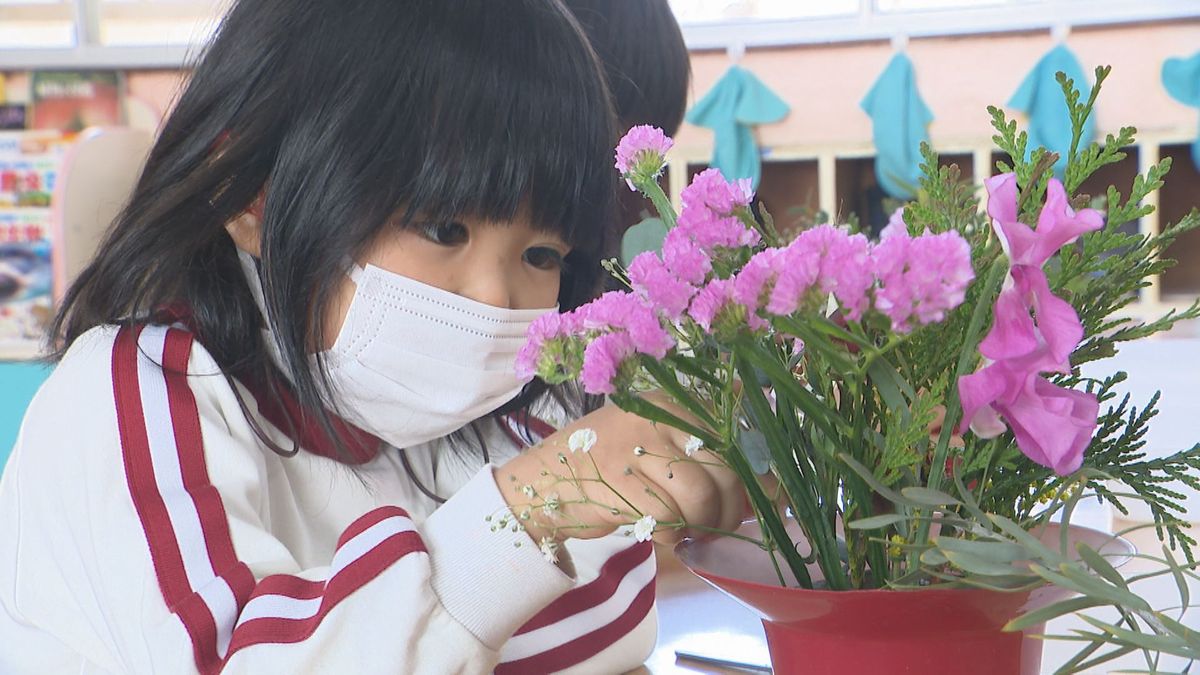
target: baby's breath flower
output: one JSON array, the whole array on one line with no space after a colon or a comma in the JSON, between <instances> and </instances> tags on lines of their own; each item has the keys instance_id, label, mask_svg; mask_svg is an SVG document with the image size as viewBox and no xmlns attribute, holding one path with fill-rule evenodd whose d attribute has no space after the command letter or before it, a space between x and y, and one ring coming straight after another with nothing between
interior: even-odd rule
<instances>
[{"instance_id":1,"label":"baby's breath flower","mask_svg":"<svg viewBox=\"0 0 1200 675\"><path fill-rule=\"evenodd\" d=\"M633 535L638 542L648 541L652 536L657 525L655 518L650 515L645 515L633 524Z\"/></svg>"},{"instance_id":2,"label":"baby's breath flower","mask_svg":"<svg viewBox=\"0 0 1200 675\"><path fill-rule=\"evenodd\" d=\"M692 457L698 451L703 447L703 441L694 435L688 438L685 445L685 451L688 457Z\"/></svg>"},{"instance_id":3,"label":"baby's breath flower","mask_svg":"<svg viewBox=\"0 0 1200 675\"><path fill-rule=\"evenodd\" d=\"M645 448L641 446L635 446L633 450L634 455L639 457L644 456L647 452Z\"/></svg>"},{"instance_id":4,"label":"baby's breath flower","mask_svg":"<svg viewBox=\"0 0 1200 675\"><path fill-rule=\"evenodd\" d=\"M584 428L575 431L570 436L568 440L568 448L573 452L588 452L595 444L597 440L597 433L592 429L588 428Z\"/></svg>"},{"instance_id":5,"label":"baby's breath flower","mask_svg":"<svg viewBox=\"0 0 1200 675\"><path fill-rule=\"evenodd\" d=\"M534 487L529 484L525 484L521 489L522 493L528 498L532 498L536 495L536 491Z\"/></svg>"},{"instance_id":6,"label":"baby's breath flower","mask_svg":"<svg viewBox=\"0 0 1200 675\"><path fill-rule=\"evenodd\" d=\"M542 507L543 513L548 517L552 517L556 514L560 507L560 499L558 493L554 492L544 495L544 501Z\"/></svg>"},{"instance_id":7,"label":"baby's breath flower","mask_svg":"<svg viewBox=\"0 0 1200 675\"><path fill-rule=\"evenodd\" d=\"M540 542L539 547L544 557L549 563L554 564L558 563L558 552L559 544L553 540L547 537L543 537Z\"/></svg>"}]
</instances>

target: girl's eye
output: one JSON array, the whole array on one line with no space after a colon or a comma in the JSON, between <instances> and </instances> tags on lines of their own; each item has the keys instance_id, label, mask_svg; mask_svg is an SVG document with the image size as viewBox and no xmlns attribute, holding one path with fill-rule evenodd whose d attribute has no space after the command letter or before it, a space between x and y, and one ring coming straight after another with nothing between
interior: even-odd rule
<instances>
[{"instance_id":1,"label":"girl's eye","mask_svg":"<svg viewBox=\"0 0 1200 675\"><path fill-rule=\"evenodd\" d=\"M422 223L418 225L420 233L427 239L434 243L444 246L451 246L465 243L469 238L469 230L464 224L452 221L450 222L434 222Z\"/></svg>"},{"instance_id":2,"label":"girl's eye","mask_svg":"<svg viewBox=\"0 0 1200 675\"><path fill-rule=\"evenodd\" d=\"M524 262L538 269L545 270L563 269L565 264L563 257L559 252L552 248L546 247L533 247L526 250L523 255Z\"/></svg>"}]
</instances>

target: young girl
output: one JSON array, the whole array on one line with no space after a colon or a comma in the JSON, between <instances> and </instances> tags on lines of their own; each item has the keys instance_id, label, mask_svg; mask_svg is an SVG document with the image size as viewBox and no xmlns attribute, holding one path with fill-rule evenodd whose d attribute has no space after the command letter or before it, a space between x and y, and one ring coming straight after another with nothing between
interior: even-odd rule
<instances>
[{"instance_id":1,"label":"young girl","mask_svg":"<svg viewBox=\"0 0 1200 675\"><path fill-rule=\"evenodd\" d=\"M614 124L601 71L578 27L556 0L251 0L236 3L165 125L129 205L67 296L55 327L63 348L57 368L30 407L0 489L0 673L621 672L640 664L655 643L651 545L613 531L630 520L601 506L614 498L591 482L556 484L557 509L538 509L522 528L494 526L529 502L525 488L571 471L586 479L598 471L640 511L668 520L731 528L743 516L744 498L731 474L700 463L666 464L688 440L606 405L557 431L538 417L582 413L581 397L515 378L512 365L528 323L545 312L575 308L594 294L611 241ZM566 441L585 427L596 433L590 450Z\"/></svg>"}]
</instances>

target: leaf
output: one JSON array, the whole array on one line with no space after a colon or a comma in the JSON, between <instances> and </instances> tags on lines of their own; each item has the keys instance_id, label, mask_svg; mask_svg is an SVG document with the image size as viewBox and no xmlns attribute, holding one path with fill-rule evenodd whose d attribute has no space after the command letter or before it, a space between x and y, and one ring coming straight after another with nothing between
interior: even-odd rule
<instances>
[{"instance_id":1,"label":"leaf","mask_svg":"<svg viewBox=\"0 0 1200 675\"><path fill-rule=\"evenodd\" d=\"M914 486L901 489L901 494L907 499L919 505L928 506L955 506L960 505L959 500L943 492L925 487Z\"/></svg>"},{"instance_id":2,"label":"leaf","mask_svg":"<svg viewBox=\"0 0 1200 675\"><path fill-rule=\"evenodd\" d=\"M1129 588L1128 584L1119 572L1101 555L1096 551L1082 542L1077 544L1076 549L1082 559L1088 566L1105 579L1117 586L1125 589Z\"/></svg>"},{"instance_id":3,"label":"leaf","mask_svg":"<svg viewBox=\"0 0 1200 675\"><path fill-rule=\"evenodd\" d=\"M765 475L770 470L770 453L765 435L756 429L740 429L737 447L742 452L754 473L758 475Z\"/></svg>"},{"instance_id":4,"label":"leaf","mask_svg":"<svg viewBox=\"0 0 1200 675\"><path fill-rule=\"evenodd\" d=\"M858 529L865 530L882 528L906 521L907 517L903 515L894 513L892 514L884 514L858 519L847 523L846 527L852 529Z\"/></svg>"},{"instance_id":5,"label":"leaf","mask_svg":"<svg viewBox=\"0 0 1200 675\"><path fill-rule=\"evenodd\" d=\"M867 372L884 402L890 409L904 418L908 418L909 401L916 398L911 386L903 380L893 367L882 358L877 358L867 367Z\"/></svg>"},{"instance_id":6,"label":"leaf","mask_svg":"<svg viewBox=\"0 0 1200 675\"><path fill-rule=\"evenodd\" d=\"M921 505L906 498L885 485L870 471L846 452L839 452L837 457L864 480L874 490L890 502L904 506L914 507Z\"/></svg>"},{"instance_id":7,"label":"leaf","mask_svg":"<svg viewBox=\"0 0 1200 675\"><path fill-rule=\"evenodd\" d=\"M969 540L951 537L939 537L935 538L936 545L943 551L956 551L970 554L999 563L1010 563L1028 560L1028 551L1019 545L1003 541L993 541Z\"/></svg>"},{"instance_id":8,"label":"leaf","mask_svg":"<svg viewBox=\"0 0 1200 675\"><path fill-rule=\"evenodd\" d=\"M1014 568L1011 564L998 563L976 555L959 551L947 550L943 548L942 553L952 564L969 573L987 576L1008 576L1013 574Z\"/></svg>"},{"instance_id":9,"label":"leaf","mask_svg":"<svg viewBox=\"0 0 1200 675\"><path fill-rule=\"evenodd\" d=\"M1181 656L1195 656L1180 648L1181 644L1169 637L1154 635L1122 628L1099 620L1086 615L1080 615L1081 619L1098 629L1128 645L1133 645L1141 649Z\"/></svg>"},{"instance_id":10,"label":"leaf","mask_svg":"<svg viewBox=\"0 0 1200 675\"><path fill-rule=\"evenodd\" d=\"M627 268L635 256L645 252L656 252L660 251L669 229L661 218L650 217L645 219L629 228L623 235L621 245L621 254L622 262Z\"/></svg>"},{"instance_id":11,"label":"leaf","mask_svg":"<svg viewBox=\"0 0 1200 675\"><path fill-rule=\"evenodd\" d=\"M1007 623L1003 629L1007 631L1020 631L1043 624L1052 619L1071 614L1090 608L1105 605L1103 601L1085 597L1080 597L1060 601L1023 614Z\"/></svg>"},{"instance_id":12,"label":"leaf","mask_svg":"<svg viewBox=\"0 0 1200 675\"><path fill-rule=\"evenodd\" d=\"M996 514L989 514L989 520L1011 538L1031 552L1033 558L1042 560L1055 565L1065 562L1064 556L1046 547L1041 541L1012 521Z\"/></svg>"}]
</instances>

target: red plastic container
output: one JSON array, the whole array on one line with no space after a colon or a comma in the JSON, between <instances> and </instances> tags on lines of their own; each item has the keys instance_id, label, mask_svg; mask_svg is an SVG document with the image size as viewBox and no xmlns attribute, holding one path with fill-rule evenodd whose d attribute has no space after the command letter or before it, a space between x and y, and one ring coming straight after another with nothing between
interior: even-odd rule
<instances>
[{"instance_id":1,"label":"red plastic container","mask_svg":"<svg viewBox=\"0 0 1200 675\"><path fill-rule=\"evenodd\" d=\"M1020 614L1064 598L1069 594L1049 585L1031 592L1008 593L974 589L827 591L781 587L766 554L753 544L727 536L703 540L685 540L676 545L677 556L692 572L750 608L762 618L775 675L842 675L908 673L926 675L1039 675L1042 650L1041 640L1028 636L1042 632L1040 625L1023 633L1005 633L1001 627ZM1072 525L1069 536L1113 556L1133 553L1131 544L1095 530ZM1058 525L1050 526L1040 536L1049 544L1057 547ZM741 530L748 536L757 537L757 524L749 523ZM816 566L809 571L819 578Z\"/></svg>"}]
</instances>

